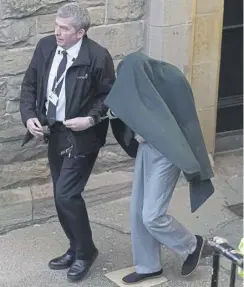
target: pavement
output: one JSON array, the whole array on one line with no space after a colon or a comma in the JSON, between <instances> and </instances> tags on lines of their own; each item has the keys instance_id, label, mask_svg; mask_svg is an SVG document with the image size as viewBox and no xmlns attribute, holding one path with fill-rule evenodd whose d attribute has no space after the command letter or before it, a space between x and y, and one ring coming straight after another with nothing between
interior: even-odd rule
<instances>
[{"instance_id":1,"label":"pavement","mask_svg":"<svg viewBox=\"0 0 244 287\"><path fill-rule=\"evenodd\" d=\"M63 253L67 248L67 241L54 214L53 206L49 198L36 204L43 220L34 224L13 230L10 228L0 235L0 287L65 287L70 286L93 287L111 287L122 286L121 279L132 265L129 209L132 168L126 167L112 174L105 176L103 184L98 177L88 184L91 188L84 193L86 200L95 242L100 252L98 257L87 276L81 283L68 283L66 279L66 271L53 271L48 269L47 264L49 260ZM220 154L215 158L215 177L213 181L216 189L215 193L196 213L191 214L189 208L189 193L187 185L182 177L179 181L169 208L169 213L175 216L181 223L185 225L194 233L202 234L206 239L216 235L226 238L232 246L237 246L243 236L243 185L243 164L242 149L235 152ZM164 277L134 286L147 287L206 287L211 285L212 259L210 250L206 247L197 272L185 280L179 275L182 261L176 254L162 246L162 266L164 270ZM219 287L229 287L230 265L228 261L222 258L219 282ZM244 286L239 278L235 285L239 287ZM19 211L26 207L22 204Z\"/></svg>"}]
</instances>

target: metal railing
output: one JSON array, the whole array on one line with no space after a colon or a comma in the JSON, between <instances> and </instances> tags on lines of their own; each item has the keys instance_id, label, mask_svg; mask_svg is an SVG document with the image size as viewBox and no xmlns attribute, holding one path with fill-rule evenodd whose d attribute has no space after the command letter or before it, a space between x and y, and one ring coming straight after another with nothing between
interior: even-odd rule
<instances>
[{"instance_id":1,"label":"metal railing","mask_svg":"<svg viewBox=\"0 0 244 287\"><path fill-rule=\"evenodd\" d=\"M211 285L211 287L218 287L219 280L220 258L222 256L223 256L231 261L231 266L230 283L230 287L235 287L236 277L236 273L237 267L243 268L244 262L243 255L238 252L238 250L237 250L228 244L227 240L224 239L219 237L215 237L212 239L207 241L207 244L213 248L213 266L212 264L213 269Z\"/></svg>"}]
</instances>

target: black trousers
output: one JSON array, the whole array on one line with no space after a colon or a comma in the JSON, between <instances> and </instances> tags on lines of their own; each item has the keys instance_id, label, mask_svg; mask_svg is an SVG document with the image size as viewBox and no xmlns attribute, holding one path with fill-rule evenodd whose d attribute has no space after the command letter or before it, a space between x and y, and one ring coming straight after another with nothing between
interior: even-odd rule
<instances>
[{"instance_id":1,"label":"black trousers","mask_svg":"<svg viewBox=\"0 0 244 287\"><path fill-rule=\"evenodd\" d=\"M92 233L89 222L86 206L81 194L88 180L96 160L98 152L87 155L83 157L77 157L77 158L65 156L61 156L59 153L70 145L67 139L67 132L61 129L53 129L51 132L49 139L48 156L53 183L54 191L54 196L58 217L61 225L70 242L70 247L68 251L70 253L74 253L77 258L86 260L91 258L95 250L95 246L92 237Z\"/></svg>"}]
</instances>

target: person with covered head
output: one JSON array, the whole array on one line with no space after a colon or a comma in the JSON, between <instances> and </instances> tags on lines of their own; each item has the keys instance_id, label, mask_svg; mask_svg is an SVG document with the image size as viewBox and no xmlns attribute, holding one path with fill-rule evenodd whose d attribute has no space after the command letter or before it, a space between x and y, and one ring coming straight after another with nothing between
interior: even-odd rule
<instances>
[{"instance_id":1,"label":"person with covered head","mask_svg":"<svg viewBox=\"0 0 244 287\"><path fill-rule=\"evenodd\" d=\"M191 274L197 269L204 245L204 240L202 236L193 234L173 217L167 214L167 210L178 179L182 170L190 185L191 212L195 212L215 191L211 181L213 173L204 141L195 106L192 90L183 73L176 67L168 63L155 60L141 53L137 52L125 57L118 67L116 80L104 103L118 118L111 120L112 131L115 137L124 150L132 157L136 157L131 204L131 232L133 257L135 272L124 277L123 282L129 284L134 284L149 278L160 276L163 272L160 257L160 246L164 245L179 254L184 260L181 273L184 277Z\"/></svg>"}]
</instances>

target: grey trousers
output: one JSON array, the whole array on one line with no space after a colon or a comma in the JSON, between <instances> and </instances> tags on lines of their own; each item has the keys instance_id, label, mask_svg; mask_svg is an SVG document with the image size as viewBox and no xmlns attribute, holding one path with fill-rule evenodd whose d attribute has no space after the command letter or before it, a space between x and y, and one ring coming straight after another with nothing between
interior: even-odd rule
<instances>
[{"instance_id":1,"label":"grey trousers","mask_svg":"<svg viewBox=\"0 0 244 287\"><path fill-rule=\"evenodd\" d=\"M166 214L174 189L180 174L180 170L171 163L162 155L156 150L146 143L141 143L138 150L135 167L131 204L131 231L133 259L136 272L141 274L157 272L161 269L160 250L161 244L178 253L184 259L196 249L196 237L191 233L177 221L173 217Z\"/></svg>"}]
</instances>

